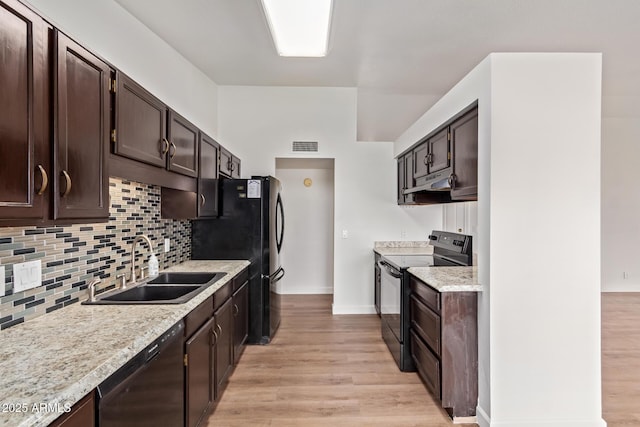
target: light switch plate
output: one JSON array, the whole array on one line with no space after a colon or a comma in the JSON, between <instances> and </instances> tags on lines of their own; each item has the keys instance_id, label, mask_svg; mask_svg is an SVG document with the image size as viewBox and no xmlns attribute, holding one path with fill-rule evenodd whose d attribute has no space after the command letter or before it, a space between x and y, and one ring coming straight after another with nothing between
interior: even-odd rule
<instances>
[{"instance_id":1,"label":"light switch plate","mask_svg":"<svg viewBox=\"0 0 640 427\"><path fill-rule=\"evenodd\" d=\"M5 294L5 268L4 266L0 266L0 297L4 296Z\"/></svg>"},{"instance_id":2,"label":"light switch plate","mask_svg":"<svg viewBox=\"0 0 640 427\"><path fill-rule=\"evenodd\" d=\"M169 238L165 238L164 241L164 252L167 253L170 251L170 240Z\"/></svg>"},{"instance_id":3,"label":"light switch plate","mask_svg":"<svg viewBox=\"0 0 640 427\"><path fill-rule=\"evenodd\" d=\"M14 293L34 288L42 285L42 277L41 260L36 260L28 262L16 264L13 266L14 284Z\"/></svg>"}]
</instances>

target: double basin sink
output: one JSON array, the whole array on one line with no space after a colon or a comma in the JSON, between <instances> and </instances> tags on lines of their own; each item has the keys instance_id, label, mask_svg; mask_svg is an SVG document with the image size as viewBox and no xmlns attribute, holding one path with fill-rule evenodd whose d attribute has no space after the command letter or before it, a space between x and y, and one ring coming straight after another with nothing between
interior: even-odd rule
<instances>
[{"instance_id":1,"label":"double basin sink","mask_svg":"<svg viewBox=\"0 0 640 427\"><path fill-rule=\"evenodd\" d=\"M186 302L223 277L228 273L221 272L204 273L200 272L165 272L151 279L116 292L108 292L97 297L95 301L86 301L82 304L94 304L98 305L117 304L180 304Z\"/></svg>"}]
</instances>

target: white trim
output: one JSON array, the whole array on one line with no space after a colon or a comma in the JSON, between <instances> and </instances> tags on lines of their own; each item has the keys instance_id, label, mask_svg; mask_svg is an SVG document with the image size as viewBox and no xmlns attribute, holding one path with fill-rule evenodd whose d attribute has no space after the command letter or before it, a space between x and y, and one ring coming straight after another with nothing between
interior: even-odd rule
<instances>
[{"instance_id":1,"label":"white trim","mask_svg":"<svg viewBox=\"0 0 640 427\"><path fill-rule=\"evenodd\" d=\"M304 295L326 294L333 294L333 287L316 287L312 288L306 287L295 287L287 286L283 288L285 289L281 289L279 293L284 294L290 294L299 295L306 294Z\"/></svg>"},{"instance_id":2,"label":"white trim","mask_svg":"<svg viewBox=\"0 0 640 427\"><path fill-rule=\"evenodd\" d=\"M597 420L560 420L538 421L514 421L494 422L489 425L492 427L607 427L606 422L602 419Z\"/></svg>"},{"instance_id":3,"label":"white trim","mask_svg":"<svg viewBox=\"0 0 640 427\"><path fill-rule=\"evenodd\" d=\"M490 427L491 425L491 419L489 415L484 411L482 407L478 405L476 408L476 416L479 427Z\"/></svg>"},{"instance_id":4,"label":"white trim","mask_svg":"<svg viewBox=\"0 0 640 427\"><path fill-rule=\"evenodd\" d=\"M333 304L332 307L332 315L351 314L376 314L375 308L373 305L357 306L344 306L340 305L340 306Z\"/></svg>"}]
</instances>

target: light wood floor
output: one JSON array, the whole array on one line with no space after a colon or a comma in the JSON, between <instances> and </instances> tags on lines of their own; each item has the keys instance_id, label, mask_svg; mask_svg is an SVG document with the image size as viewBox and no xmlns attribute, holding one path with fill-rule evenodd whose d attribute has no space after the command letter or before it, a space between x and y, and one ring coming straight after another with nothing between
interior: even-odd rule
<instances>
[{"instance_id":1,"label":"light wood floor","mask_svg":"<svg viewBox=\"0 0 640 427\"><path fill-rule=\"evenodd\" d=\"M248 346L215 412L209 419L205 427L242 426L386 426L422 426L437 427L452 426L447 416L432 399L415 373L400 373L380 336L380 321L376 315L331 316L331 295L311 296L284 295L283 299L282 322L274 341L269 346ZM603 416L609 427L623 427L640 426L640 294L602 294L602 334Z\"/></svg>"},{"instance_id":2,"label":"light wood floor","mask_svg":"<svg viewBox=\"0 0 640 427\"><path fill-rule=\"evenodd\" d=\"M603 416L609 427L640 427L640 293L603 293L602 300L602 373Z\"/></svg>"}]
</instances>

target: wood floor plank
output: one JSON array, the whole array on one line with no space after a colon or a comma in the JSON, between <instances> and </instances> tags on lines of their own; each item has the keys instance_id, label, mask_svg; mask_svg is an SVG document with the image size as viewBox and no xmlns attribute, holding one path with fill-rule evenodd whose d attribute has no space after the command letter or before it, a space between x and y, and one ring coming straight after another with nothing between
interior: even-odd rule
<instances>
[{"instance_id":1,"label":"wood floor plank","mask_svg":"<svg viewBox=\"0 0 640 427\"><path fill-rule=\"evenodd\" d=\"M332 316L330 295L284 295L282 299L282 322L275 338L270 345L247 347L214 414L204 423L205 427L269 426L392 427L452 427L451 421L429 394L416 374L400 372L380 336L380 321L376 315ZM606 294L602 295L602 377L603 417L610 427L640 427L640 294ZM459 424L468 427L476 424Z\"/></svg>"}]
</instances>

